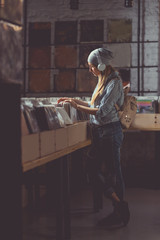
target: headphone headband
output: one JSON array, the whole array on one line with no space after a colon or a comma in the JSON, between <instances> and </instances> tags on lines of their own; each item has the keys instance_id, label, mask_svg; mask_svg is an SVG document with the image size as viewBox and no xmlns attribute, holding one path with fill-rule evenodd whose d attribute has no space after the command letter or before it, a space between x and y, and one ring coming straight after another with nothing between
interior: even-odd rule
<instances>
[{"instance_id":1,"label":"headphone headband","mask_svg":"<svg viewBox=\"0 0 160 240\"><path fill-rule=\"evenodd\" d=\"M99 61L99 63L97 67L99 71L104 71L106 67L106 64L102 63L101 56L100 57L100 52L98 49L98 53L97 57Z\"/></svg>"}]
</instances>

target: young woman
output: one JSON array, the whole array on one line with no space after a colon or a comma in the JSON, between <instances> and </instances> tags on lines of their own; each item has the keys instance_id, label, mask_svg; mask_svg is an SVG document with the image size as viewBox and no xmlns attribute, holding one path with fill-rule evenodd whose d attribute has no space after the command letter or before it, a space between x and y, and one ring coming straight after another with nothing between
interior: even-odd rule
<instances>
[{"instance_id":1,"label":"young woman","mask_svg":"<svg viewBox=\"0 0 160 240\"><path fill-rule=\"evenodd\" d=\"M99 48L94 50L89 54L88 59L89 71L95 75L98 79L97 85L92 95L90 105L86 102L72 98L63 98L59 99L58 103L63 102L69 102L75 108L90 114L90 123L92 131L92 150L90 153L90 158L92 158L92 171L91 169L92 182L95 186L103 191L104 195L112 200L114 210L110 215L99 221L98 225L101 226L111 227L115 225L125 225L128 223L130 216L128 204L124 199L124 183L121 171L120 156L120 149L123 139L123 134L117 111L115 105L116 103L119 107L123 104L124 98L123 87L121 79L118 72L114 70L109 61L112 59L112 52L105 48Z\"/></svg>"}]
</instances>

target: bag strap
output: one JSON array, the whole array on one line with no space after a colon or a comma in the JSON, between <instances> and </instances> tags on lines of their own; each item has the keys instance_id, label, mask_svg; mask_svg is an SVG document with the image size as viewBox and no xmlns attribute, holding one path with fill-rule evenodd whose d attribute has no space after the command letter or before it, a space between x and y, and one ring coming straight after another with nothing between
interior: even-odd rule
<instances>
[{"instance_id":1,"label":"bag strap","mask_svg":"<svg viewBox=\"0 0 160 240\"><path fill-rule=\"evenodd\" d=\"M117 111L120 111L120 106L119 108L118 104L116 104L114 105Z\"/></svg>"}]
</instances>

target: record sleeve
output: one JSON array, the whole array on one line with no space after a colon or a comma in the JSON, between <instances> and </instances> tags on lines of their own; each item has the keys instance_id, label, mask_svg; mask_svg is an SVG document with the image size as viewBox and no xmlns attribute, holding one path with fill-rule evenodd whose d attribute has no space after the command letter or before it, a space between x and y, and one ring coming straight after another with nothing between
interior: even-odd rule
<instances>
[{"instance_id":1,"label":"record sleeve","mask_svg":"<svg viewBox=\"0 0 160 240\"><path fill-rule=\"evenodd\" d=\"M69 125L74 123L73 122L66 111L64 107L56 107L56 111L59 112L62 117L64 121L65 125Z\"/></svg>"},{"instance_id":2,"label":"record sleeve","mask_svg":"<svg viewBox=\"0 0 160 240\"><path fill-rule=\"evenodd\" d=\"M30 133L36 133L40 131L38 123L35 112L35 108L33 106L23 105L23 111L26 122L27 125Z\"/></svg>"},{"instance_id":3,"label":"record sleeve","mask_svg":"<svg viewBox=\"0 0 160 240\"><path fill-rule=\"evenodd\" d=\"M62 127L62 124L60 122L58 117L54 106L50 105L42 105L44 106L39 106L35 107L36 111L36 115L41 132L42 131L48 130L55 129Z\"/></svg>"}]
</instances>

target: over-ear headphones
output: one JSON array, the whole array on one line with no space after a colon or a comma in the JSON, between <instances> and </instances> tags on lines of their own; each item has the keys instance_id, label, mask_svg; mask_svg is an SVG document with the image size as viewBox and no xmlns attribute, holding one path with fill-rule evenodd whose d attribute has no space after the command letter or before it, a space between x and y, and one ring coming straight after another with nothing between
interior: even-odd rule
<instances>
[{"instance_id":1,"label":"over-ear headphones","mask_svg":"<svg viewBox=\"0 0 160 240\"><path fill-rule=\"evenodd\" d=\"M98 55L97 55L99 62L98 66L97 67L98 70L100 71L104 71L106 67L107 66L103 63L102 62L99 50L98 53Z\"/></svg>"}]
</instances>

